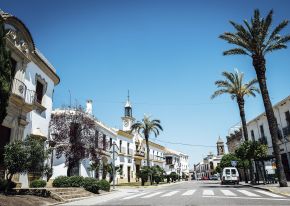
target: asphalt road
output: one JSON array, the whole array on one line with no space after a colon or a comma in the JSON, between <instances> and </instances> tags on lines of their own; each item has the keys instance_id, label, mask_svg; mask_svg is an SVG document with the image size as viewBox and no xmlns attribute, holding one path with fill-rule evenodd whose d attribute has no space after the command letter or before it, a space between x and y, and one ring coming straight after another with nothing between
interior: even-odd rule
<instances>
[{"instance_id":1,"label":"asphalt road","mask_svg":"<svg viewBox=\"0 0 290 206\"><path fill-rule=\"evenodd\" d=\"M237 185L239 186L231 185L220 185L219 182L211 182L209 181L201 182L191 181L193 182L174 183L167 186L162 186L157 188L139 189L133 190L129 193L124 194L121 196L110 199L97 205L137 205L141 206L166 205L178 206L181 205L185 206L206 205L290 205L290 197L275 194L262 190L245 186Z\"/></svg>"}]
</instances>

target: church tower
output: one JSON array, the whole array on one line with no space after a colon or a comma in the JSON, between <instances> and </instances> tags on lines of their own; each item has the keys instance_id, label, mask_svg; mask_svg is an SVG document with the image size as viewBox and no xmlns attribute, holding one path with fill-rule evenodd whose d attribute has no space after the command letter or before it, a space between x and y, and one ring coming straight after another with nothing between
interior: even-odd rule
<instances>
[{"instance_id":1,"label":"church tower","mask_svg":"<svg viewBox=\"0 0 290 206\"><path fill-rule=\"evenodd\" d=\"M216 144L217 144L217 155L219 156L224 155L225 150L224 149L224 144L223 140L219 137L219 138Z\"/></svg>"},{"instance_id":2,"label":"church tower","mask_svg":"<svg viewBox=\"0 0 290 206\"><path fill-rule=\"evenodd\" d=\"M132 126L135 120L135 118L133 118L132 113L132 107L130 101L129 91L128 90L128 95L126 103L124 109L124 117L122 117L123 125L123 131L129 131L131 130L131 126Z\"/></svg>"}]
</instances>

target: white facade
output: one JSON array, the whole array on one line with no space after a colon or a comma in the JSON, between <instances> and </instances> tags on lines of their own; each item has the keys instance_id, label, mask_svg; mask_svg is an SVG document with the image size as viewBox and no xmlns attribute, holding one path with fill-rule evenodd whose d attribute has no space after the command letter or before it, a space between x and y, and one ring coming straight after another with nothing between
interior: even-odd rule
<instances>
[{"instance_id":1,"label":"white facade","mask_svg":"<svg viewBox=\"0 0 290 206\"><path fill-rule=\"evenodd\" d=\"M282 161L284 168L288 181L290 180L290 167L289 169L290 161L290 105L290 96L287 97L275 105L273 107L275 116L278 124L280 140L279 139L280 152L282 159ZM268 145L268 155L272 155L273 151L272 142L270 133L267 118L264 112L257 117L247 123L247 126L249 139L253 140L260 141ZM268 162L267 164L271 166L271 162Z\"/></svg>"},{"instance_id":2,"label":"white facade","mask_svg":"<svg viewBox=\"0 0 290 206\"><path fill-rule=\"evenodd\" d=\"M0 127L0 138L5 140L6 144L14 140L26 138L28 135L47 140L49 123L52 109L54 87L58 84L60 80L56 73L55 69L41 53L36 48L31 35L26 26L17 18L0 10L0 14L5 21L5 29L8 31L6 37L7 49L11 51L12 63L12 67L15 71L10 99L7 109L7 115ZM16 182L20 182L23 187L28 187L29 182L27 173L23 175L15 175L14 180ZM0 154L2 159L4 154ZM1 145L0 147L4 147L6 145ZM0 171L2 168L0 162Z\"/></svg>"}]
</instances>

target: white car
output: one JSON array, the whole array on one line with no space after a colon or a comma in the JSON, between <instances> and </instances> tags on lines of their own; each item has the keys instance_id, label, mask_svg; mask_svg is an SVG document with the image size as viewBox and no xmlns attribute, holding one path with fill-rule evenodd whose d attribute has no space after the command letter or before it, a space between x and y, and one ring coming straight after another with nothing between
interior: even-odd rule
<instances>
[{"instance_id":1,"label":"white car","mask_svg":"<svg viewBox=\"0 0 290 206\"><path fill-rule=\"evenodd\" d=\"M239 172L238 172L237 168L233 167L227 167L223 169L222 176L221 184L223 185L224 184L230 183L239 184L239 180L240 180L239 176Z\"/></svg>"}]
</instances>

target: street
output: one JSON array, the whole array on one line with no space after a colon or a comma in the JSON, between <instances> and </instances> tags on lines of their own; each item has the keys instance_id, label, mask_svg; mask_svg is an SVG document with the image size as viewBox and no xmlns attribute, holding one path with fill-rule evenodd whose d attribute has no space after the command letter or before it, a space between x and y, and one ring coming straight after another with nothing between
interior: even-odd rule
<instances>
[{"instance_id":1,"label":"street","mask_svg":"<svg viewBox=\"0 0 290 206\"><path fill-rule=\"evenodd\" d=\"M123 195L95 205L290 205L290 198L282 195L278 195L267 191L240 185L220 185L219 182L195 182L190 182L174 183L168 186L162 186L157 188L137 189ZM94 204L92 201L90 204Z\"/></svg>"}]
</instances>

